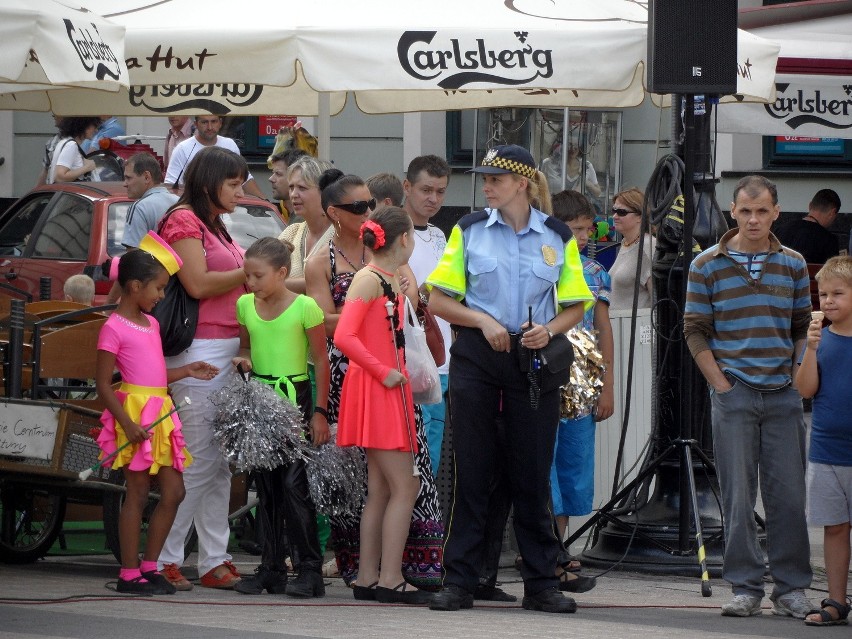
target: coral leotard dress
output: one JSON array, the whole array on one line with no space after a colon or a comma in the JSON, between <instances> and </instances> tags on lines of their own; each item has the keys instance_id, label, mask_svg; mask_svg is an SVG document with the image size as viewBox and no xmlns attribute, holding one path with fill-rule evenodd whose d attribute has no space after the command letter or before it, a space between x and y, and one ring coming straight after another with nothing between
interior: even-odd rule
<instances>
[{"instance_id":1,"label":"coral leotard dress","mask_svg":"<svg viewBox=\"0 0 852 639\"><path fill-rule=\"evenodd\" d=\"M98 348L116 355L116 365L122 376L122 384L116 394L129 416L145 428L168 413L174 405L168 393L166 363L163 355L158 321L153 317L146 315L150 325L146 327L137 324L113 312L99 333ZM155 475L162 466L172 467L182 472L192 461L182 434L180 420L176 412L161 422L153 429L151 438L125 448L108 461L113 469L126 467L134 471L147 471ZM102 450L100 458L105 459L128 441L121 426L109 411L105 410L101 417L102 428L97 441Z\"/></svg>"},{"instance_id":2,"label":"coral leotard dress","mask_svg":"<svg viewBox=\"0 0 852 639\"><path fill-rule=\"evenodd\" d=\"M358 446L369 448L418 452L411 390L408 384L390 389L381 384L391 369L396 369L398 356L403 374L407 374L404 363L404 340L399 319L399 296L392 294L390 299L394 305L392 334L385 304L390 297L383 295L372 300L347 299L336 328L334 339L337 346L349 359L349 367L343 384L337 436L338 446ZM399 347L395 355L393 332Z\"/></svg>"}]
</instances>

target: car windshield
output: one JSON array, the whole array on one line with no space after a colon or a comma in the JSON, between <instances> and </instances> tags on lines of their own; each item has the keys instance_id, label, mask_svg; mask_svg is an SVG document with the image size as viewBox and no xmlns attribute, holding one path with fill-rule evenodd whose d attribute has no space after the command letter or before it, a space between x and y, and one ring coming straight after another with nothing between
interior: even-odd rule
<instances>
[{"instance_id":1,"label":"car windshield","mask_svg":"<svg viewBox=\"0 0 852 639\"><path fill-rule=\"evenodd\" d=\"M247 249L253 242L260 238L270 236L277 237L285 227L284 223L274 211L264 206L239 205L232 214L223 214L222 219L233 238L243 249ZM125 201L111 204L109 212L108 229L107 251L110 256L122 255L126 249L121 243L128 209L132 202Z\"/></svg>"},{"instance_id":2,"label":"car windshield","mask_svg":"<svg viewBox=\"0 0 852 639\"><path fill-rule=\"evenodd\" d=\"M285 225L274 211L262 206L241 206L236 207L234 213L222 215L222 219L233 238L243 249L247 249L256 240L267 236L277 237L283 230Z\"/></svg>"}]
</instances>

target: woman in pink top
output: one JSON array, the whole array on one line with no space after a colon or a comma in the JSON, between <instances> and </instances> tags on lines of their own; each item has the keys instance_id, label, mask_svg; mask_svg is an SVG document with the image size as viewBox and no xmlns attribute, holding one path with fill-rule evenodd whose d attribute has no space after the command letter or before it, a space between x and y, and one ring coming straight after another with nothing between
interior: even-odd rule
<instances>
[{"instance_id":1,"label":"woman in pink top","mask_svg":"<svg viewBox=\"0 0 852 639\"><path fill-rule=\"evenodd\" d=\"M188 590L193 587L180 572L184 557L184 540L193 521L198 535L198 570L202 587L232 588L240 577L227 551L229 536L228 512L231 481L229 466L212 437L215 408L207 397L226 384L234 369L229 362L239 353L239 328L235 311L237 299L246 292L242 250L231 238L221 218L222 214L233 211L243 194L242 185L249 174L245 160L237 154L219 147L208 147L199 152L186 167L184 193L160 223L160 234L184 261L178 277L189 295L200 300L198 324L194 340L185 352L167 359L168 367L175 367L198 360L209 362L221 372L211 380L184 379L170 385L176 397L189 397L192 403L182 414L184 436L194 461L184 474L186 493L159 559L163 574L177 589Z\"/></svg>"}]
</instances>

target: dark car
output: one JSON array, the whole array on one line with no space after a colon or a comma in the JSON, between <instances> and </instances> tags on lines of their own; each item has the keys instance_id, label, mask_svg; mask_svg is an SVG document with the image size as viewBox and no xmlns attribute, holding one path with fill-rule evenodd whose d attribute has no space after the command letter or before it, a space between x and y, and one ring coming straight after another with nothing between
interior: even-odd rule
<instances>
[{"instance_id":1,"label":"dark car","mask_svg":"<svg viewBox=\"0 0 852 639\"><path fill-rule=\"evenodd\" d=\"M100 265L109 257L122 254L125 250L121 243L127 210L132 203L122 182L73 182L37 187L8 208L0 217L0 280L30 294L34 300L39 299L40 279L45 276L51 278L51 299L63 299L63 282L72 275L82 273L89 275L96 281L96 302L103 301L111 286L101 273ZM278 235L285 226L273 205L260 199L245 198L235 212L222 217L234 239L245 249L257 238Z\"/></svg>"}]
</instances>

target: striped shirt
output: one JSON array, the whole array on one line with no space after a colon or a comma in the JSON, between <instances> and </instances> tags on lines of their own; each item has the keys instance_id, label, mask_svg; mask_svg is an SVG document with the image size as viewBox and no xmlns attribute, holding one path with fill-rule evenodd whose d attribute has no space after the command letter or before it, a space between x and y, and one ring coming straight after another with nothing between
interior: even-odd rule
<instances>
[{"instance_id":1,"label":"striped shirt","mask_svg":"<svg viewBox=\"0 0 852 639\"><path fill-rule=\"evenodd\" d=\"M727 244L739 231L733 228L725 234L717 245L703 252L695 258L690 267L684 318L684 335L693 357L704 350L711 350L721 370L760 390L771 390L784 387L791 382L791 368L795 341L805 340L811 309L807 265L800 254L781 245L774 235L770 235L770 248L756 280L728 251Z\"/></svg>"}]
</instances>

